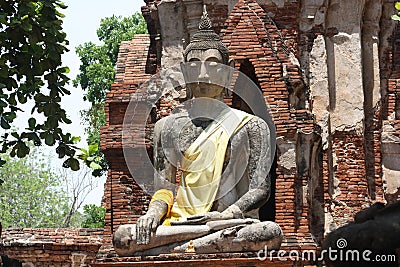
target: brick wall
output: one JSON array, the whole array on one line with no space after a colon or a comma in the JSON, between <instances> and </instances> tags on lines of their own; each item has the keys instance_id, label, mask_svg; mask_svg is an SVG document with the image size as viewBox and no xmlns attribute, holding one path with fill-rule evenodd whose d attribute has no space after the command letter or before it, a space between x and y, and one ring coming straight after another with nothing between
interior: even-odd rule
<instances>
[{"instance_id":1,"label":"brick wall","mask_svg":"<svg viewBox=\"0 0 400 267\"><path fill-rule=\"evenodd\" d=\"M19 260L23 263L23 266L36 267L53 267L87 266L95 260L98 251L103 242L103 229L27 229L5 229L2 234L2 239L0 239L0 254L4 254L11 258Z\"/></svg>"},{"instance_id":2,"label":"brick wall","mask_svg":"<svg viewBox=\"0 0 400 267\"><path fill-rule=\"evenodd\" d=\"M134 223L139 215L144 214L149 198L137 184L135 184L131 174L125 161L122 146L122 133L125 114L132 96L142 84L151 76L146 74L147 57L150 44L149 35L143 34L137 34L132 41L122 42L117 63L117 69L115 82L112 86L111 91L107 93L107 101L105 109L107 115L106 126L102 128L101 148L109 164L108 177L105 186L105 195L106 215L105 230L106 236L112 236L112 228L115 230L121 223ZM134 144L139 147L142 144Z\"/></svg>"}]
</instances>

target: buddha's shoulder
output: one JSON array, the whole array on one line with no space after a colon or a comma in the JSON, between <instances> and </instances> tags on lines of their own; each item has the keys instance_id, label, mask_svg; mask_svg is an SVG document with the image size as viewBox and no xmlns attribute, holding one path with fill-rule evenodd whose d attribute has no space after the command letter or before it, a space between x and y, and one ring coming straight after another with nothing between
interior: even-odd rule
<instances>
[{"instance_id":1,"label":"buddha's shoulder","mask_svg":"<svg viewBox=\"0 0 400 267\"><path fill-rule=\"evenodd\" d=\"M260 117L257 116L238 109L231 108L232 111L238 116L244 118L244 117L248 117L249 119L243 126L239 132L243 132L245 131L249 134L253 135L258 135L263 133L264 132L269 134L270 130L270 128L265 120Z\"/></svg>"},{"instance_id":2,"label":"buddha's shoulder","mask_svg":"<svg viewBox=\"0 0 400 267\"><path fill-rule=\"evenodd\" d=\"M233 108L231 108L231 111L235 113L237 115L241 117L248 117L250 118L246 124L250 123L251 124L253 123L262 124L266 123L263 119L257 116L241 110Z\"/></svg>"},{"instance_id":3,"label":"buddha's shoulder","mask_svg":"<svg viewBox=\"0 0 400 267\"><path fill-rule=\"evenodd\" d=\"M187 112L180 112L178 113L174 113L162 118L163 119L158 120L155 125L155 131L167 128L173 128L179 125L186 123L190 119Z\"/></svg>"}]
</instances>

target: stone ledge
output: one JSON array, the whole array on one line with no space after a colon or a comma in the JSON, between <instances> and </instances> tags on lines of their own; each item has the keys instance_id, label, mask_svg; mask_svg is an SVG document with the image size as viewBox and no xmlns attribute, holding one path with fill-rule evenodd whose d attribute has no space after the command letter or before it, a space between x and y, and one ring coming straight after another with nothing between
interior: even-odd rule
<instances>
[{"instance_id":1,"label":"stone ledge","mask_svg":"<svg viewBox=\"0 0 400 267\"><path fill-rule=\"evenodd\" d=\"M154 261L137 261L137 258L132 258L131 262L129 258L124 258L125 262L113 262L95 263L90 266L94 267L113 266L113 267L132 266L172 266L177 267L181 266L188 267L200 266L204 267L209 266L213 266L217 267L222 266L239 266L244 267L249 266L256 267L260 266L277 267L287 267L308 266L310 267L315 265L309 265L304 261L301 260L297 261L293 261L287 257L284 257L283 260L277 258L267 259L264 261L262 261L257 258L233 258L211 259L192 259L176 260Z\"/></svg>"}]
</instances>

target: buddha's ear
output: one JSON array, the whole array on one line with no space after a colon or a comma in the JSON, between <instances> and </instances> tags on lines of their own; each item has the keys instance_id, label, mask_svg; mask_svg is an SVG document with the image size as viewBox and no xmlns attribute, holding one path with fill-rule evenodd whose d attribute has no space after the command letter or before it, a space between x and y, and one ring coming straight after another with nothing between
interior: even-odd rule
<instances>
[{"instance_id":1,"label":"buddha's ear","mask_svg":"<svg viewBox=\"0 0 400 267\"><path fill-rule=\"evenodd\" d=\"M189 84L190 82L187 71L187 63L183 62L181 62L180 65L182 74L183 74L186 90L186 97L187 99L191 99L193 97L191 89Z\"/></svg>"},{"instance_id":2,"label":"buddha's ear","mask_svg":"<svg viewBox=\"0 0 400 267\"><path fill-rule=\"evenodd\" d=\"M181 71L183 75L185 83L188 82L188 77L186 63L184 62L180 62L180 65Z\"/></svg>"},{"instance_id":3,"label":"buddha's ear","mask_svg":"<svg viewBox=\"0 0 400 267\"><path fill-rule=\"evenodd\" d=\"M231 95L230 87L231 85L234 72L235 63L234 59L230 59L228 63L229 69L229 73L227 82L225 86L226 90L226 92L225 93L227 97L230 97Z\"/></svg>"}]
</instances>

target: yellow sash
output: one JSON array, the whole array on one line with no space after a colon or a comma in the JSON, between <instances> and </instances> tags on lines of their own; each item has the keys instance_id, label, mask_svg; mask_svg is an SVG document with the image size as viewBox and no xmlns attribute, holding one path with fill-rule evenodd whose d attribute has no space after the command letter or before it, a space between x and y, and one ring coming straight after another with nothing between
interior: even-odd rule
<instances>
[{"instance_id":1,"label":"yellow sash","mask_svg":"<svg viewBox=\"0 0 400 267\"><path fill-rule=\"evenodd\" d=\"M230 109L230 111L222 115L222 118L211 123L190 146L185 153L181 165L183 171L175 202L171 210L164 221L163 225L170 225L170 221L176 221L193 215L200 214L210 211L218 191L221 177L224 160L228 142L231 136L245 125L250 120L254 117L254 116L239 110L234 109Z\"/></svg>"}]
</instances>

